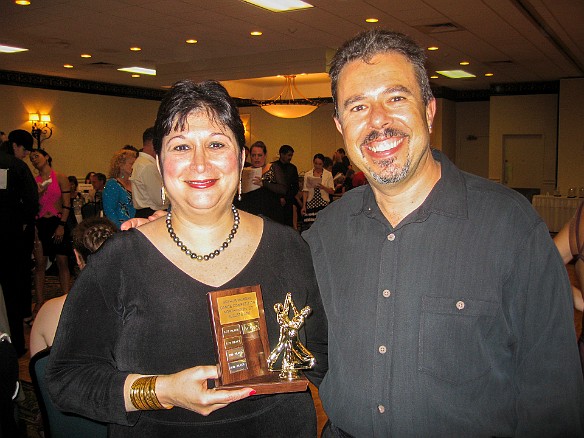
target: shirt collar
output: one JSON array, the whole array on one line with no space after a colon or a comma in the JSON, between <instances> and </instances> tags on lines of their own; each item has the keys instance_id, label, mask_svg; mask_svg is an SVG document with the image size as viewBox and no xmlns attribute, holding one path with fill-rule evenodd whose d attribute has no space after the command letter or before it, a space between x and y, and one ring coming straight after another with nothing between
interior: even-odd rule
<instances>
[{"instance_id":1,"label":"shirt collar","mask_svg":"<svg viewBox=\"0 0 584 438\"><path fill-rule=\"evenodd\" d=\"M156 163L156 159L147 153L143 152L140 152L138 156L148 160L149 161L153 162L151 163Z\"/></svg>"},{"instance_id":2,"label":"shirt collar","mask_svg":"<svg viewBox=\"0 0 584 438\"><path fill-rule=\"evenodd\" d=\"M444 216L464 219L468 217L467 196L467 191L465 181L462 172L441 152L437 150L432 150L432 157L441 164L441 177L435 185L426 199L419 208L410 214L411 221L424 219L431 213L439 214ZM371 187L368 185L363 187L364 192L362 197L363 201L352 213L353 215L364 214L374 217L379 215L383 216L377 204Z\"/></svg>"}]
</instances>

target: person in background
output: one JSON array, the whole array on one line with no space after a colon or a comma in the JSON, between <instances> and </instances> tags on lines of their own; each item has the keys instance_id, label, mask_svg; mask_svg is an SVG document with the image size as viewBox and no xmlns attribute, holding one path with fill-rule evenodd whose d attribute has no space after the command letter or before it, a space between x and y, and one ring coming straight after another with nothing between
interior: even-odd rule
<instances>
[{"instance_id":1,"label":"person in background","mask_svg":"<svg viewBox=\"0 0 584 438\"><path fill-rule=\"evenodd\" d=\"M115 226L108 218L94 217L82 221L72 232L73 249L78 266L81 271L89 260L90 255L96 252L107 239L118 230ZM67 295L67 294L49 300L40 308L31 330L30 339L30 353L31 357L37 353L52 345L53 343L59 320Z\"/></svg>"},{"instance_id":2,"label":"person in background","mask_svg":"<svg viewBox=\"0 0 584 438\"><path fill-rule=\"evenodd\" d=\"M335 151L333 158L333 167L331 172L333 175L333 177L340 173L343 175L346 175L347 171L350 167L350 163L349 159L346 155L345 148L340 148Z\"/></svg>"},{"instance_id":3,"label":"person in background","mask_svg":"<svg viewBox=\"0 0 584 438\"><path fill-rule=\"evenodd\" d=\"M35 219L39 206L37 185L28 166L23 160L33 149L33 137L23 129L10 132L9 139L0 146L0 231L0 285L4 298L13 346L19 357L26 353L23 320L31 316L32 296L31 256L33 248Z\"/></svg>"},{"instance_id":4,"label":"person in background","mask_svg":"<svg viewBox=\"0 0 584 438\"><path fill-rule=\"evenodd\" d=\"M303 217L303 229L308 229L316 219L317 213L326 207L331 201L330 195L334 194L334 186L332 173L323 168L325 157L321 154L316 154L313 159L314 168L304 174L304 184L302 194L302 205L301 214ZM320 178L320 181L315 187L311 180L315 178Z\"/></svg>"},{"instance_id":5,"label":"person in background","mask_svg":"<svg viewBox=\"0 0 584 438\"><path fill-rule=\"evenodd\" d=\"M143 148L133 165L133 170L130 179L132 187L132 192L133 204L136 210L135 217L146 218L151 215L157 210L165 210L169 207L166 199L162 199L162 179L156 163L156 157L153 144L154 136L154 128L150 127L143 132Z\"/></svg>"},{"instance_id":6,"label":"person in background","mask_svg":"<svg viewBox=\"0 0 584 438\"><path fill-rule=\"evenodd\" d=\"M554 242L565 264L569 263L575 259L574 270L579 283L580 287L584 287L584 217L583 213L584 207L584 202L581 202L577 209L576 213L570 221L566 223L554 238ZM584 295L581 289L572 284L572 289L574 308L584 313ZM583 374L584 372L584 327L578 339L578 345Z\"/></svg>"},{"instance_id":7,"label":"person in background","mask_svg":"<svg viewBox=\"0 0 584 438\"><path fill-rule=\"evenodd\" d=\"M66 176L55 171L52 167L52 159L46 151L39 149L30 154L31 164L39 171L39 175L35 178L39 192L39 210L36 223L38 237L34 252L36 264L35 271L35 279L36 301L33 311L33 316L37 313L44 302L44 294L45 274L48 258L55 258L58 269L59 279L62 293L68 293L70 286L70 274L68 261L71 251L70 231L67 225L68 218L71 213L70 185Z\"/></svg>"},{"instance_id":8,"label":"person in background","mask_svg":"<svg viewBox=\"0 0 584 438\"><path fill-rule=\"evenodd\" d=\"M133 152L135 156L135 158L138 158L139 154L140 151L134 146L129 144L127 144L123 146L121 150L125 150Z\"/></svg>"},{"instance_id":9,"label":"person in background","mask_svg":"<svg viewBox=\"0 0 584 438\"><path fill-rule=\"evenodd\" d=\"M363 171L370 184L352 189L320 213L314 225L302 235L311 247L315 269L329 325L329 370L318 391L329 421L322 437L448 437L580 437L584 436L584 383L574 336L572 300L568 276L546 226L525 197L504 186L459 170L445 155L429 146L436 105L424 65L425 50L403 34L378 29L364 32L342 45L333 57L329 71L335 111L334 120L353 164Z\"/></svg>"},{"instance_id":10,"label":"person in background","mask_svg":"<svg viewBox=\"0 0 584 438\"><path fill-rule=\"evenodd\" d=\"M4 142L8 141L8 137L4 131L0 131L0 144L4 143Z\"/></svg>"},{"instance_id":11,"label":"person in background","mask_svg":"<svg viewBox=\"0 0 584 438\"><path fill-rule=\"evenodd\" d=\"M130 179L133 165L136 160L135 153L129 150L120 150L114 154L111 160L109 178L103 191L103 213L119 228L122 222L134 217L136 211L133 205L132 196L132 187Z\"/></svg>"},{"instance_id":12,"label":"person in background","mask_svg":"<svg viewBox=\"0 0 584 438\"><path fill-rule=\"evenodd\" d=\"M291 161L295 150L289 145L282 145L279 150L279 159L273 162L271 166L274 174L274 182L266 180L263 186L280 196L280 207L278 211L278 222L290 226L294 227L294 207L296 204L296 196L299 191L298 172L296 167Z\"/></svg>"},{"instance_id":13,"label":"person in background","mask_svg":"<svg viewBox=\"0 0 584 438\"><path fill-rule=\"evenodd\" d=\"M95 172L91 171L89 172L88 172L84 180L85 184L92 184L92 176L96 174Z\"/></svg>"},{"instance_id":14,"label":"person in background","mask_svg":"<svg viewBox=\"0 0 584 438\"><path fill-rule=\"evenodd\" d=\"M103 191L107 182L107 178L105 174L101 173L94 173L91 177L91 184L93 188L94 192L94 196L93 201L96 202L101 202Z\"/></svg>"},{"instance_id":15,"label":"person in background","mask_svg":"<svg viewBox=\"0 0 584 438\"><path fill-rule=\"evenodd\" d=\"M76 177L72 175L67 177L68 180L70 185L71 200L76 199L82 199L82 196L80 192L78 192L78 181Z\"/></svg>"},{"instance_id":16,"label":"person in background","mask_svg":"<svg viewBox=\"0 0 584 438\"><path fill-rule=\"evenodd\" d=\"M254 176L253 180L253 184L258 186L257 189L241 194L241 201L235 199L235 204L238 208L251 214L260 215L276 220L280 218L278 212L281 208L278 195L267 188L265 182L275 182L273 170L271 171L271 163L267 162L267 147L263 141L257 141L250 147L251 168L256 169L261 169L261 176Z\"/></svg>"},{"instance_id":17,"label":"person in background","mask_svg":"<svg viewBox=\"0 0 584 438\"><path fill-rule=\"evenodd\" d=\"M326 319L321 305L307 245L295 230L236 209L232 204L243 166L244 129L236 104L221 84L214 81L199 83L187 80L175 83L162 100L155 124L155 149L172 209L165 216L134 229L113 235L91 259L76 281L72 292L65 303L46 373L50 394L57 408L109 423L107 436L128 438L149 436L188 437L316 437L315 406L309 392L286 393L247 398L255 393L253 387L234 389L208 388L208 379L218 378L213 337L208 312L207 292L261 284L264 309L271 309L291 291L297 307L311 306L313 312L299 334L302 342L315 356L318 365L307 375L318 384L326 369ZM272 350L277 343L279 327L275 318L265 318Z\"/></svg>"}]
</instances>

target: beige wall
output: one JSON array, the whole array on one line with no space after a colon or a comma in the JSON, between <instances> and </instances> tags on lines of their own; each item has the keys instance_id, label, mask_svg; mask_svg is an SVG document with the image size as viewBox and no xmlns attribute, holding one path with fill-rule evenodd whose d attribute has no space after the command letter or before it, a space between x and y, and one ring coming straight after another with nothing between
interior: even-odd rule
<instances>
[{"instance_id":1,"label":"beige wall","mask_svg":"<svg viewBox=\"0 0 584 438\"><path fill-rule=\"evenodd\" d=\"M29 112L47 113L51 115L53 130L53 136L42 143L42 147L48 151L53 158L53 167L66 175L84 176L89 170L108 174L109 160L114 152L129 143L139 148L142 146L142 132L154 123L159 102L153 101L88 94L21 87L0 85L0 130L8 132L14 129L30 130Z\"/></svg>"},{"instance_id":2,"label":"beige wall","mask_svg":"<svg viewBox=\"0 0 584 438\"><path fill-rule=\"evenodd\" d=\"M488 179L489 161L489 107L490 105L488 101L480 101L478 102L459 102L455 104L456 118L456 163L459 168L466 171Z\"/></svg>"},{"instance_id":3,"label":"beige wall","mask_svg":"<svg viewBox=\"0 0 584 438\"><path fill-rule=\"evenodd\" d=\"M41 144L52 156L55 169L67 175L84 176L89 170L107 173L112 154L126 144L132 144L140 149L142 132L154 122L159 103L155 101L40 89L0 85L0 130L8 132L14 129L30 130L28 112L50 113L52 120L53 136ZM241 114L250 114L251 143L261 139L268 145L268 157L277 157L279 147L283 144L290 144L295 150L294 162L300 171L311 170L313 154L320 153L331 156L334 151L343 145L342 138L335 128L332 118L333 106L329 104L319 108L309 116L297 119L280 119L269 114L257 107L241 108Z\"/></svg>"},{"instance_id":4,"label":"beige wall","mask_svg":"<svg viewBox=\"0 0 584 438\"><path fill-rule=\"evenodd\" d=\"M545 185L541 187L542 192L553 192L555 180L556 164L557 129L557 95L547 94L545 95L498 96L491 97L490 102L489 160L489 178L494 181L501 182L503 174L503 140L505 135L542 135L544 146L543 176Z\"/></svg>"},{"instance_id":5,"label":"beige wall","mask_svg":"<svg viewBox=\"0 0 584 438\"><path fill-rule=\"evenodd\" d=\"M584 186L584 137L583 133L584 107L580 104L584 98L584 79L562 80L558 109L558 95L493 96L490 102L454 103L444 99L437 99L438 109L432 135L432 145L445 151L463 169L500 182L502 167L502 137L509 134L541 134L545 139L545 175L552 182L555 178L555 149L558 142L558 184L561 189ZM142 131L153 123L159 103L155 101L0 85L0 130L8 131L19 128L29 130L28 112L50 113L53 120L54 135L42 145L54 158L55 168L66 174L82 176L90 170L107 173L109 160L114 151L128 143L140 147ZM313 155L320 152L331 157L336 148L345 146L332 121L332 103L319 108L309 116L298 119L279 119L256 107L241 108L241 113L250 115L251 142L262 139L268 146L268 157L275 158L281 144L291 144L296 151L294 161L300 171L310 170ZM478 141L466 141L469 135L477 136ZM481 142L488 142L487 155Z\"/></svg>"},{"instance_id":6,"label":"beige wall","mask_svg":"<svg viewBox=\"0 0 584 438\"><path fill-rule=\"evenodd\" d=\"M568 79L560 81L559 116L559 133L558 140L560 146L558 152L558 186L563 194L566 194L570 187L584 187L584 104L584 79Z\"/></svg>"}]
</instances>

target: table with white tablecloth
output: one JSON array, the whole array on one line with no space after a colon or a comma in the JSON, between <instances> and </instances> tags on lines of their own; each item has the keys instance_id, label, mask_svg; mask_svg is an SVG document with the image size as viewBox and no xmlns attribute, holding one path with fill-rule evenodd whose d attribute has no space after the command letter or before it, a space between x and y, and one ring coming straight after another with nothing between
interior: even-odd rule
<instances>
[{"instance_id":1,"label":"table with white tablecloth","mask_svg":"<svg viewBox=\"0 0 584 438\"><path fill-rule=\"evenodd\" d=\"M584 201L584 199L580 198L560 196L542 195L534 195L532 199L532 205L544 220L550 232L556 233L560 231L564 224L570 220L574 214L580 202Z\"/></svg>"}]
</instances>

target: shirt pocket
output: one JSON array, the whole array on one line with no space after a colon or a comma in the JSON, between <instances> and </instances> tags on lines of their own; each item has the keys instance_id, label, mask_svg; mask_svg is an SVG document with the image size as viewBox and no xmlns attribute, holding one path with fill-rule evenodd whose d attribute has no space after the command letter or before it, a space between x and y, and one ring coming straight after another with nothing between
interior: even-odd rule
<instances>
[{"instance_id":1,"label":"shirt pocket","mask_svg":"<svg viewBox=\"0 0 584 438\"><path fill-rule=\"evenodd\" d=\"M475 379L487 373L491 368L489 359L485 350L484 339L489 330L499 305L495 302L464 298L452 298L425 296L422 299L422 312L420 322L418 358L418 370L442 380L455 384L461 384Z\"/></svg>"}]
</instances>

